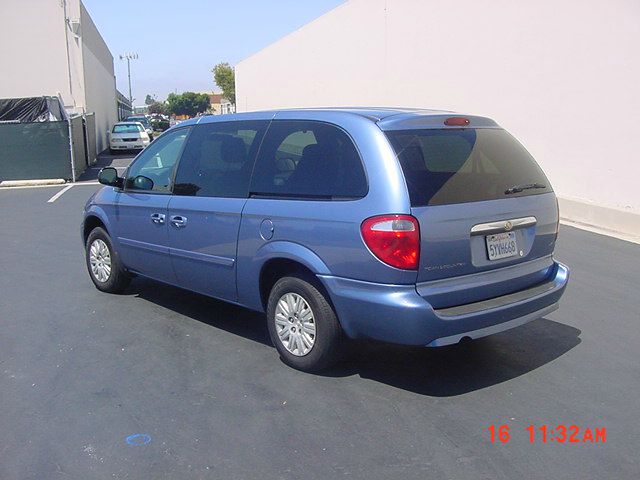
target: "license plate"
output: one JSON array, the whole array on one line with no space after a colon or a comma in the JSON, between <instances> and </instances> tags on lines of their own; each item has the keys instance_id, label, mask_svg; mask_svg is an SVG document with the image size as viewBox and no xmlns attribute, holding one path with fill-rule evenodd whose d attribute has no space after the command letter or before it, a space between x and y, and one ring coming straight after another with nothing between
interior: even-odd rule
<instances>
[{"instance_id":1,"label":"license plate","mask_svg":"<svg viewBox=\"0 0 640 480\"><path fill-rule=\"evenodd\" d=\"M508 232L490 235L485 236L489 260L494 260L516 256L518 251L515 232Z\"/></svg>"}]
</instances>

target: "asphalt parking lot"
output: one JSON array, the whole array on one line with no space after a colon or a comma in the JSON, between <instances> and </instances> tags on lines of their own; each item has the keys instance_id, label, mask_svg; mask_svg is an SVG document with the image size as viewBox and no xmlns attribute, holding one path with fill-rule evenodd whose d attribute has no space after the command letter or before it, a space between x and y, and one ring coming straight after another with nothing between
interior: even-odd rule
<instances>
[{"instance_id":1,"label":"asphalt parking lot","mask_svg":"<svg viewBox=\"0 0 640 480\"><path fill-rule=\"evenodd\" d=\"M79 230L82 206L98 185L75 185L53 202L47 202L62 187L0 190L2 221L0 237L0 479L266 479L324 479L337 478L390 479L639 478L640 363L637 355L640 342L640 246L563 226L556 253L572 270L572 280L557 312L513 330L466 345L434 350L371 344L356 344L351 360L323 375L307 375L284 366L271 346L262 316L228 304L137 278L123 295L108 295L95 290L85 269ZM606 428L606 442L587 443L529 440L528 426ZM489 425L510 427L510 441L491 443ZM102 157L103 164L127 161Z\"/></svg>"}]
</instances>

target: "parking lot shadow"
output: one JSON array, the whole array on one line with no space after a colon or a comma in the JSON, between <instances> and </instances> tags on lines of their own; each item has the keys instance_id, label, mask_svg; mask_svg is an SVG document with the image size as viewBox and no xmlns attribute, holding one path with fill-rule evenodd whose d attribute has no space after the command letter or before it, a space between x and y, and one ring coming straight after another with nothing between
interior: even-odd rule
<instances>
[{"instance_id":1,"label":"parking lot shadow","mask_svg":"<svg viewBox=\"0 0 640 480\"><path fill-rule=\"evenodd\" d=\"M256 312L231 304L182 289L136 277L128 288L125 294L134 294L138 297L190 318L248 339L267 345L271 345L264 316Z\"/></svg>"},{"instance_id":2,"label":"parking lot shadow","mask_svg":"<svg viewBox=\"0 0 640 480\"><path fill-rule=\"evenodd\" d=\"M457 396L494 385L525 374L555 360L579 344L581 331L570 326L542 318L508 331L481 339L449 347L431 348L398 346L374 342L354 342L350 345L348 358L335 368L321 375L329 377L345 377L355 375L419 394L437 397ZM127 292L185 316L223 330L266 345L271 345L264 316L246 309L180 289L141 279L135 279Z\"/></svg>"},{"instance_id":3,"label":"parking lot shadow","mask_svg":"<svg viewBox=\"0 0 640 480\"><path fill-rule=\"evenodd\" d=\"M98 155L95 163L87 168L76 181L81 182L95 181L97 180L100 169L106 167L115 167L121 175L134 158L136 153L134 152L126 152L110 154L108 149Z\"/></svg>"},{"instance_id":4,"label":"parking lot shadow","mask_svg":"<svg viewBox=\"0 0 640 480\"><path fill-rule=\"evenodd\" d=\"M505 332L454 346L437 348L407 347L375 343L363 343L352 354L350 360L332 372L332 376L356 375L416 393L436 397L457 396L494 385L525 374L553 361L579 344L581 331L570 326L542 318Z\"/></svg>"}]
</instances>

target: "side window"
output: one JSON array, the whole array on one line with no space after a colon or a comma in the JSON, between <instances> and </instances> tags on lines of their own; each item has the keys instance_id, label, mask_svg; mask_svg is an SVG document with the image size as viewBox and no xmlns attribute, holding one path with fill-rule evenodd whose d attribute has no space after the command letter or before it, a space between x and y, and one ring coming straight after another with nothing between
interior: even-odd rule
<instances>
[{"instance_id":1,"label":"side window","mask_svg":"<svg viewBox=\"0 0 640 480\"><path fill-rule=\"evenodd\" d=\"M321 122L309 121L274 121L269 128L261 149L256 165L250 190L253 194L262 195L307 198L360 198L366 195L367 191L366 177L359 154L349 136L341 129L333 125Z\"/></svg>"},{"instance_id":2,"label":"side window","mask_svg":"<svg viewBox=\"0 0 640 480\"><path fill-rule=\"evenodd\" d=\"M189 127L166 133L149 145L129 168L125 182L125 189L151 191L162 193L169 193L171 188L171 180L175 165L177 161L189 131Z\"/></svg>"},{"instance_id":3,"label":"side window","mask_svg":"<svg viewBox=\"0 0 640 480\"><path fill-rule=\"evenodd\" d=\"M268 121L237 121L206 124L195 126L186 146L177 171L174 189L174 195L182 195L216 197L247 198L249 183L256 153L267 126Z\"/></svg>"},{"instance_id":4,"label":"side window","mask_svg":"<svg viewBox=\"0 0 640 480\"><path fill-rule=\"evenodd\" d=\"M282 142L275 153L275 167L277 172L274 176L274 185L279 186L283 186L296 168L304 150L307 146L317 144L315 136L313 132L308 130L306 131L298 130L288 135Z\"/></svg>"}]
</instances>

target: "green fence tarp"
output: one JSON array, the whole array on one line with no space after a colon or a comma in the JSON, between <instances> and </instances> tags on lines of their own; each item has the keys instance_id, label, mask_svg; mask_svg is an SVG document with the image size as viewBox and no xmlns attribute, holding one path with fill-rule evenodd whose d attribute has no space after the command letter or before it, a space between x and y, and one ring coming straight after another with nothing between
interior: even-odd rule
<instances>
[{"instance_id":1,"label":"green fence tarp","mask_svg":"<svg viewBox=\"0 0 640 480\"><path fill-rule=\"evenodd\" d=\"M57 178L72 179L69 139L69 125L65 120L55 122L21 123L0 124L0 181L7 180L23 180Z\"/></svg>"}]
</instances>

